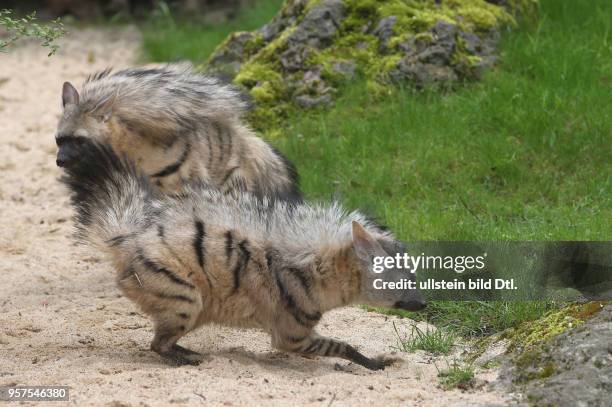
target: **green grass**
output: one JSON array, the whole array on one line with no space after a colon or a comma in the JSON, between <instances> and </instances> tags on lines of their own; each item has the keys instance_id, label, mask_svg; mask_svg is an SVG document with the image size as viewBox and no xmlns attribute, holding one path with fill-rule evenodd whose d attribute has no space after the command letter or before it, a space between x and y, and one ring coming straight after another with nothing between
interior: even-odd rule
<instances>
[{"instance_id":1,"label":"green grass","mask_svg":"<svg viewBox=\"0 0 612 407\"><path fill-rule=\"evenodd\" d=\"M484 336L503 331L509 328L517 328L522 322L534 320L538 318L548 311L560 305L554 302L540 301L519 301L515 302L493 301L486 302L482 301L431 301L424 311L416 313L393 309L386 309L365 307L366 309L384 314L410 318L417 321L426 321L437 326L442 327L448 331L457 335L470 338Z\"/></svg>"},{"instance_id":2,"label":"green grass","mask_svg":"<svg viewBox=\"0 0 612 407\"><path fill-rule=\"evenodd\" d=\"M332 108L306 114L299 112L289 120L284 137L274 141L297 165L307 198L326 200L337 194L350 208L360 208L374 214L403 240L610 240L612 236L612 154L610 108L612 104L612 55L611 20L605 17L606 0L580 0L569 2L541 0L540 20L503 36L499 66L487 74L482 82L464 85L454 93L424 92L402 89L383 99L374 99L360 81L348 85ZM547 302L445 302L431 302L424 316L437 325L447 327L465 336L479 336L518 326L521 322L536 319L556 304ZM419 314L390 311L402 315L419 318Z\"/></svg>"},{"instance_id":3,"label":"green grass","mask_svg":"<svg viewBox=\"0 0 612 407\"><path fill-rule=\"evenodd\" d=\"M231 33L235 31L251 31L259 28L266 23L279 11L284 0L259 0L251 6L239 10L235 18L229 21L217 23L203 22L201 18L174 17L163 4L142 27L144 59L155 62L165 62L181 60L188 60L198 63L204 62L221 42Z\"/></svg>"},{"instance_id":4,"label":"green grass","mask_svg":"<svg viewBox=\"0 0 612 407\"><path fill-rule=\"evenodd\" d=\"M455 359L451 364L447 364L447 369L439 370L436 364L436 369L438 369L438 375L441 387L446 390L457 388L465 390L472 387L472 381L474 377L474 371L473 366L466 364L462 364Z\"/></svg>"},{"instance_id":5,"label":"green grass","mask_svg":"<svg viewBox=\"0 0 612 407\"><path fill-rule=\"evenodd\" d=\"M564 2L543 0L541 19L537 27L526 27L505 37L499 68L489 73L482 82L468 85L452 93L398 91L384 100L373 100L362 82L348 86L333 108L305 116L300 112L290 119L286 135L277 144L296 164L301 175L303 188L309 198L328 199L335 192L351 207L367 209L380 217L401 238L407 240L449 239L454 240L609 240L612 236L611 222L612 122L609 117L612 104L612 44L610 36L611 20L604 17L605 0Z\"/></svg>"},{"instance_id":6,"label":"green grass","mask_svg":"<svg viewBox=\"0 0 612 407\"><path fill-rule=\"evenodd\" d=\"M397 337L397 345L395 349L405 352L412 353L419 349L437 355L445 355L450 353L455 342L455 333L441 329L431 329L421 330L416 324L412 324L410 335L401 335L394 322L393 326Z\"/></svg>"}]
</instances>

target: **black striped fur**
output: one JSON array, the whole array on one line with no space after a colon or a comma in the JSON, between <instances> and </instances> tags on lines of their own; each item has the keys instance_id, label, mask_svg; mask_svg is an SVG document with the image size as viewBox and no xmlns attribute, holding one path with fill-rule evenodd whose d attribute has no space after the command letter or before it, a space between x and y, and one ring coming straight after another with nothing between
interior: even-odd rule
<instances>
[{"instance_id":1,"label":"black striped fur","mask_svg":"<svg viewBox=\"0 0 612 407\"><path fill-rule=\"evenodd\" d=\"M156 196L148 181L128 159L118 157L110 146L87 141L81 147L82 160L76 165L67 168L64 181L72 192L72 202L77 212L76 225L81 239L105 251L115 266L119 288L151 316L155 324L155 334L151 348L165 358L177 364L197 364L201 358L194 352L180 347L176 343L182 336L207 323L260 328L270 333L273 346L282 350L311 355L341 357L371 369L383 369L390 360L368 358L347 344L317 335L314 329L326 311L356 302L391 307L400 302L423 301L418 292L402 293L400 298L390 298L362 289L374 277L368 259L376 253L385 254L383 245L393 250L398 246L391 235L370 224L357 212L347 213L336 205L326 206L287 203L279 200L262 199L246 192L228 196L217 189L201 183L195 188L190 188L180 197ZM393 278L414 278L408 271L404 271Z\"/></svg>"}]
</instances>

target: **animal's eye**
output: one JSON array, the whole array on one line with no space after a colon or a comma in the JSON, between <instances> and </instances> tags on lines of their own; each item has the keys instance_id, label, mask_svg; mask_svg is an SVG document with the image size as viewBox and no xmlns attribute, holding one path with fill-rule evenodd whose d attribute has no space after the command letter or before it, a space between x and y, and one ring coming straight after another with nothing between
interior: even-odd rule
<instances>
[{"instance_id":1,"label":"animal's eye","mask_svg":"<svg viewBox=\"0 0 612 407\"><path fill-rule=\"evenodd\" d=\"M64 134L60 134L55 137L56 143L58 147L63 144L67 141L73 137L70 135Z\"/></svg>"}]
</instances>

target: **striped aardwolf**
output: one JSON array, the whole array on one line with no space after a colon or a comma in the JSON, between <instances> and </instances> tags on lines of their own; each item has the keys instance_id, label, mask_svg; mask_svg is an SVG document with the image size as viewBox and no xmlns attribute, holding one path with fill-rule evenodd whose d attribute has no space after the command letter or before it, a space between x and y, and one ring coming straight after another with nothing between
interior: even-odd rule
<instances>
[{"instance_id":1,"label":"striped aardwolf","mask_svg":"<svg viewBox=\"0 0 612 407\"><path fill-rule=\"evenodd\" d=\"M273 348L301 354L340 357L374 370L383 369L393 360L366 357L349 344L319 336L314 330L323 313L334 308L359 303L416 311L426 306L418 290L376 290L372 288L375 279L393 282L413 280L415 275L404 269L390 269L380 275L373 272L373 259L377 256L392 256L404 250L402 244L358 212L347 213L337 204L326 206L258 198L248 192L238 191L229 195L205 184L187 185L181 197L155 196L148 178L128 160L118 157L110 147L86 140L79 147L78 153L83 159L66 169L64 181L71 190L79 238L106 252L112 261L120 290L154 320L155 335L150 348L176 364L199 364L201 355L176 344L181 337L205 324L212 323L263 329L270 334Z\"/></svg>"},{"instance_id":2,"label":"striped aardwolf","mask_svg":"<svg viewBox=\"0 0 612 407\"><path fill-rule=\"evenodd\" d=\"M57 164L62 167L72 165L79 159L77 146L86 138L109 143L116 152L130 157L143 172L148 175L155 189L165 194L176 194L181 192L185 184L195 181L203 181L225 192L237 189L245 189L259 196L271 196L285 200L300 200L297 174L293 165L278 151L257 136L240 121L247 106L237 89L212 77L194 72L191 66L171 64L163 67L126 69L114 73L108 70L91 75L85 82L80 95L71 83L64 83L62 94L64 111L59 123L56 138L58 146Z\"/></svg>"}]
</instances>

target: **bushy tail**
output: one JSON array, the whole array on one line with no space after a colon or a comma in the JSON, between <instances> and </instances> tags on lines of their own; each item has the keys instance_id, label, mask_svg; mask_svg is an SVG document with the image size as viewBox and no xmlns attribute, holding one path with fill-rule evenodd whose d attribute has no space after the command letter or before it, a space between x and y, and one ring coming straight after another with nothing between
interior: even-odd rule
<instances>
[{"instance_id":1,"label":"bushy tail","mask_svg":"<svg viewBox=\"0 0 612 407\"><path fill-rule=\"evenodd\" d=\"M72 166L65 169L66 173L61 180L71 190L71 200L76 212L75 221L79 240L87 242L104 251L110 251L116 242L139 231L150 223L154 212L152 204L153 191L146 177L138 171L134 165L124 157L120 157L108 146L84 138L79 147L80 160Z\"/></svg>"}]
</instances>

